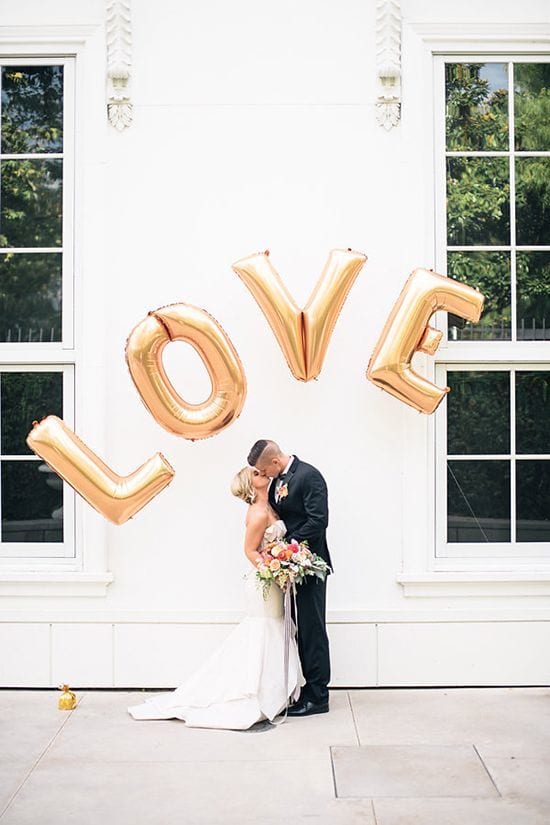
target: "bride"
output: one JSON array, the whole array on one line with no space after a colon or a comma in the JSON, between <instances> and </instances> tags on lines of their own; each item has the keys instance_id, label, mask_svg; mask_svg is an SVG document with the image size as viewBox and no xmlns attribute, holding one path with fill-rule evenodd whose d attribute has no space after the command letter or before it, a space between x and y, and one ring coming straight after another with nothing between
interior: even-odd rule
<instances>
[{"instance_id":1,"label":"bride","mask_svg":"<svg viewBox=\"0 0 550 825\"><path fill-rule=\"evenodd\" d=\"M135 720L178 718L190 727L217 728L243 730L262 720L272 720L284 711L288 700L296 700L305 681L301 667L292 624L289 655L288 684L284 685L284 646L283 593L273 582L265 601L260 588L256 587L256 566L261 557L259 551L269 542L285 535L286 529L283 521L279 520L268 504L268 488L270 479L263 476L255 468L245 467L233 478L230 491L249 505L245 525L244 553L254 567L245 575L246 616L196 672L174 691L154 696L141 704L127 708Z\"/></svg>"}]
</instances>

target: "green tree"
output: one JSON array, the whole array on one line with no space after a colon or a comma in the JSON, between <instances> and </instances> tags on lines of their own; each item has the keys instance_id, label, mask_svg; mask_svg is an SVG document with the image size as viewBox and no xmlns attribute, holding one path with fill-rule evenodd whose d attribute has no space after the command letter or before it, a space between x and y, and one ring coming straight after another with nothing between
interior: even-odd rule
<instances>
[{"instance_id":1,"label":"green tree","mask_svg":"<svg viewBox=\"0 0 550 825\"><path fill-rule=\"evenodd\" d=\"M62 159L40 158L40 153L59 153L63 151L63 66L11 66L2 68L2 113L0 133L2 152L12 154L37 154L36 158L3 159L1 168L0 247L26 248L41 247L60 248L62 243ZM0 340L17 340L21 334L23 340L61 340L61 255L49 254L6 253L0 256Z\"/></svg>"},{"instance_id":2,"label":"green tree","mask_svg":"<svg viewBox=\"0 0 550 825\"><path fill-rule=\"evenodd\" d=\"M452 157L448 159L447 184L447 233L449 246L506 245L511 243L509 162L507 158L489 157ZM508 96L506 67L502 63L503 88L494 88L494 78L498 76L498 67L492 67L493 84L488 81L485 64L446 64L446 123L447 151L499 151L508 149ZM467 328L469 337L510 337L510 262L507 253L486 253L448 252L448 274L479 288L486 296L485 311L477 334L471 325L451 316L449 324L456 329ZM514 68L515 146L520 149L545 150L550 148L550 64L515 64ZM550 245L550 158L520 158L515 161L516 190L515 194L517 243L527 245ZM550 254L541 252L536 260L525 253L517 253L518 324L532 330L525 337L546 337L546 320L549 308Z\"/></svg>"}]
</instances>

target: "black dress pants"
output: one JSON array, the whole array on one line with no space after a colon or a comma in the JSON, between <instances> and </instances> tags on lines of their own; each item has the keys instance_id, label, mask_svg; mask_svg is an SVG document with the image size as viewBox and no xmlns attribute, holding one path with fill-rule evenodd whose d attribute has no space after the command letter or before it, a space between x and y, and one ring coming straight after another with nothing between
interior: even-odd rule
<instances>
[{"instance_id":1,"label":"black dress pants","mask_svg":"<svg viewBox=\"0 0 550 825\"><path fill-rule=\"evenodd\" d=\"M300 698L318 703L328 702L329 696L328 685L330 678L329 642L326 627L326 582L314 577L307 577L304 582L296 587L297 594L298 626L298 650L306 683L301 689ZM294 603L292 599L292 616L295 623Z\"/></svg>"}]
</instances>

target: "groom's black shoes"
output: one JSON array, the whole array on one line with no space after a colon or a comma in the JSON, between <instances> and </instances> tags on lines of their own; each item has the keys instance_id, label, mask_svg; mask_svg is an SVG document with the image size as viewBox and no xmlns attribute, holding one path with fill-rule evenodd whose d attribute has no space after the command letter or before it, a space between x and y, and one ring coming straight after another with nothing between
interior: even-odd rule
<instances>
[{"instance_id":1,"label":"groom's black shoes","mask_svg":"<svg viewBox=\"0 0 550 825\"><path fill-rule=\"evenodd\" d=\"M288 716L307 716L316 714L327 713L329 710L329 706L328 702L324 703L315 703L309 700L300 700L289 707L287 713Z\"/></svg>"}]
</instances>

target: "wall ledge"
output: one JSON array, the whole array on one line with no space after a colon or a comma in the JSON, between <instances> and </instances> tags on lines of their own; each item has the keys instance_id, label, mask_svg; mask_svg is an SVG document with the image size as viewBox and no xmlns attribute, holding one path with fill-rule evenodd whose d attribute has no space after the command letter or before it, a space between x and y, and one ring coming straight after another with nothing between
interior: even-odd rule
<instances>
[{"instance_id":1,"label":"wall ledge","mask_svg":"<svg viewBox=\"0 0 550 825\"><path fill-rule=\"evenodd\" d=\"M69 597L105 597L107 587L113 580L112 572L98 573L60 572L34 571L30 572L1 571L0 576L0 595L18 597L22 596Z\"/></svg>"},{"instance_id":2,"label":"wall ledge","mask_svg":"<svg viewBox=\"0 0 550 825\"><path fill-rule=\"evenodd\" d=\"M486 596L493 597L520 596L550 596L550 571L540 572L525 571L484 573L472 571L473 572L424 572L401 574L396 577L397 582L402 585L405 597L414 597Z\"/></svg>"},{"instance_id":3,"label":"wall ledge","mask_svg":"<svg viewBox=\"0 0 550 825\"><path fill-rule=\"evenodd\" d=\"M111 625L118 626L136 624L141 625L198 626L234 625L243 620L245 613L240 610L216 610L118 609L101 605L88 608L82 605L71 607L41 607L37 605L26 607L17 607L6 604L0 610L0 624L73 624ZM542 607L538 601L536 606L512 606L498 602L491 607L456 607L444 607L437 601L433 607L412 607L409 602L406 608L396 609L373 608L369 609L332 609L327 611L327 625L375 626L380 625L401 625L441 623L465 623L524 622L550 622L550 604Z\"/></svg>"}]
</instances>

